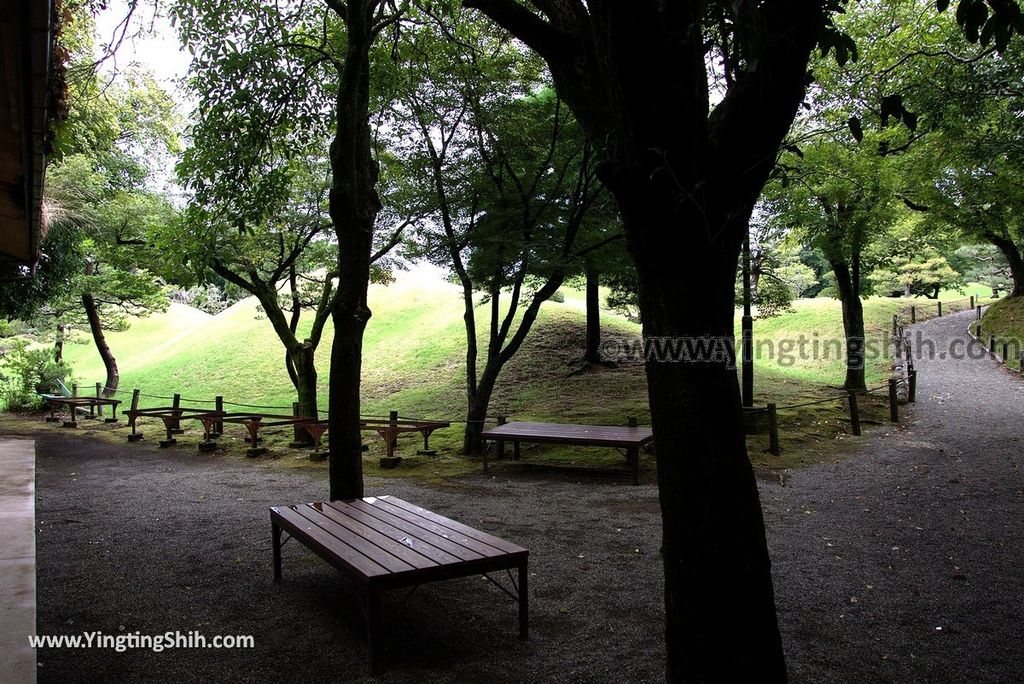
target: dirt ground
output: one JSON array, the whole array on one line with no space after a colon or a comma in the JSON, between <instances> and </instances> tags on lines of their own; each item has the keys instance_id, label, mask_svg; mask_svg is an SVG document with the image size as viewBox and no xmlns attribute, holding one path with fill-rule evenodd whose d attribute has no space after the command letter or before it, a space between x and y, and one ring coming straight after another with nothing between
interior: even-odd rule
<instances>
[{"instance_id":1,"label":"dirt ground","mask_svg":"<svg viewBox=\"0 0 1024 684\"><path fill-rule=\"evenodd\" d=\"M849 451L840 462L769 476L761 484L784 645L792 681L1020 681L1024 631L1024 486L1021 420L1024 384L988 360L919 360L918 403L901 429L884 428L834 447ZM313 473L183 450L158 450L152 444L112 445L69 433L37 434L38 626L39 634L198 632L255 636L253 650L113 651L41 649L38 654L40 682L115 681L369 680L361 613L353 591L340 574L292 541L284 548L284 582L272 584L268 506L321 499L327 485ZM515 604L480 577L426 585L410 596L398 591L386 600L387 671L380 682L651 682L663 680L663 623L659 509L655 485L630 486L621 478L545 474L512 468L461 477L442 487L397 479L367 481L367 495L392 494L530 548L531 639L518 642ZM969 318L950 315L918 326L940 346L963 333Z\"/></svg>"}]
</instances>

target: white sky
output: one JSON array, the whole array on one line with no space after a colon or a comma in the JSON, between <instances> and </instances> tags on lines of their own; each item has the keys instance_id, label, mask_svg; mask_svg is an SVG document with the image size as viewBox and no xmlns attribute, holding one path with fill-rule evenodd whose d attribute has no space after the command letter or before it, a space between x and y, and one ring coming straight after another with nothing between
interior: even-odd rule
<instances>
[{"instance_id":1,"label":"white sky","mask_svg":"<svg viewBox=\"0 0 1024 684\"><path fill-rule=\"evenodd\" d=\"M176 32L166 17L157 15L147 3L139 3L126 35L117 52L103 67L108 70L122 69L136 63L150 71L165 89L180 104L184 105L186 101L183 90L179 87L180 80L187 74L191 56L179 43ZM101 52L120 35L119 25L127 13L127 0L110 0L108 8L96 17L97 36L96 41L97 50Z\"/></svg>"}]
</instances>

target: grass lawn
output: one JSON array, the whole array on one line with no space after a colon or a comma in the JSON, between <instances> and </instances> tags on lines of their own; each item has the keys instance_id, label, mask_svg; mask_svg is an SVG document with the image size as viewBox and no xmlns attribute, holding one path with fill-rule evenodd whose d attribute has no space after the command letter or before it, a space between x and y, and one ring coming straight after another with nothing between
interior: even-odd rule
<instances>
[{"instance_id":1,"label":"grass lawn","mask_svg":"<svg viewBox=\"0 0 1024 684\"><path fill-rule=\"evenodd\" d=\"M413 436L401 450L406 459L396 473L423 468L445 475L470 467L456 455L462 441L458 422L465 414L465 333L459 289L428 273L415 271L403 274L391 286L371 286L369 303L373 312L364 343L363 414L383 416L395 409L404 417L453 420L453 429L437 432L430 443L440 451L440 457L412 457ZM283 349L251 297L214 317L177 304L166 312L136 321L128 330L107 335L121 371L122 396L127 402L134 387L144 393L142 406L166 405L167 401L156 397L180 393L184 399L209 400L221 394L226 402L287 408L295 398L283 364ZM534 329L521 351L502 372L489 413L527 420L623 424L629 415L650 422L643 365L636 362L579 371L584 338L584 292L564 287L565 302L544 304ZM755 321L755 397L758 404L774 401L779 407L837 395L844 376L841 311L836 299L797 300L790 312L775 318ZM779 411L784 456L767 455L767 437L750 437L751 458L762 467L786 467L827 459L833 450L822 444L848 432L845 404L839 402ZM869 337L874 342L868 370L869 386L883 384L891 368L885 344L893 316L915 302L923 319L934 300L871 298L864 302ZM559 463L621 465L622 459L615 451L523 446L526 457ZM82 336L65 353L84 392L105 374L89 338ZM640 326L605 310L602 317L604 338L639 338ZM329 325L318 352L321 410L327 409L327 362L332 339ZM884 403L868 400L862 410L867 420L884 418ZM284 433L267 439L272 448L290 441ZM187 432L182 443L199 440L198 429ZM379 440L369 439L372 457L380 448ZM964 298L964 294L949 292L950 298ZM241 434L229 436L241 445Z\"/></svg>"},{"instance_id":2,"label":"grass lawn","mask_svg":"<svg viewBox=\"0 0 1024 684\"><path fill-rule=\"evenodd\" d=\"M1003 342L1008 345L1009 364L1014 368L1020 368L1018 359L1024 350L1024 297L1016 297L998 301L991 305L985 312L981 321L983 337L987 342L989 334L995 334L997 343L997 353L1002 354Z\"/></svg>"}]
</instances>

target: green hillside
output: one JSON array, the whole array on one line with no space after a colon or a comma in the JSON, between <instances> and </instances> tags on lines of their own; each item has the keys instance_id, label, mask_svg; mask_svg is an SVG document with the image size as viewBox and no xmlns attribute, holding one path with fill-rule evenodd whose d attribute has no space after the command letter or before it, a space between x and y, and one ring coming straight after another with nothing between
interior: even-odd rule
<instances>
[{"instance_id":1,"label":"green hillside","mask_svg":"<svg viewBox=\"0 0 1024 684\"><path fill-rule=\"evenodd\" d=\"M144 393L143 406L167 404L157 397L179 393L186 399L209 400L219 394L231 403L287 408L295 398L283 364L283 349L251 297L213 317L177 304L166 312L135 322L127 331L108 334L110 345L119 363L125 400L136 387ZM364 415L384 415L397 409L402 416L459 421L465 414L465 335L459 289L427 271L403 272L394 284L371 286L369 303L374 313L366 331L363 377ZM506 415L521 419L622 423L628 415L648 420L646 387L642 363L631 361L612 367L580 370L585 316L581 292L566 288L564 303L546 302L525 347L501 375L489 415ZM838 301L823 298L797 301L789 314L756 322L756 403L772 401L782 406L835 395L844 377L841 312ZM785 445L790 452L845 431L844 408L838 403L780 411ZM871 298L864 305L874 352L867 377L870 385L882 384L889 373L889 361L882 348L894 314L908 307L907 299ZM102 365L89 339L84 336L65 350L80 385L85 389L105 377ZM610 312L602 312L605 339L637 339L641 327ZM330 325L318 351L321 409L326 410ZM454 429L437 433L437 446L454 452L460 443L461 431ZM919 302L919 317L925 317L935 302ZM767 443L752 437L753 451L759 453Z\"/></svg>"},{"instance_id":2,"label":"green hillside","mask_svg":"<svg viewBox=\"0 0 1024 684\"><path fill-rule=\"evenodd\" d=\"M1020 368L1019 361L1020 355L1024 350L1024 297L1016 297L1008 299L1003 299L993 304L986 310L981 322L983 333L983 337L987 342L989 334L995 334L997 339L997 352L1001 355L1004 341L1008 346L1008 362L1012 368Z\"/></svg>"}]
</instances>

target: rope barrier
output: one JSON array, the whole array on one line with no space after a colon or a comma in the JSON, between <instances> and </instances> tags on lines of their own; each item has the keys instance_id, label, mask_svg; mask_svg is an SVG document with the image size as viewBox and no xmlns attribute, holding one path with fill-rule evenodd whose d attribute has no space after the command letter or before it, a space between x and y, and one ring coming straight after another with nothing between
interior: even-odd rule
<instances>
[{"instance_id":1,"label":"rope barrier","mask_svg":"<svg viewBox=\"0 0 1024 684\"><path fill-rule=\"evenodd\" d=\"M788 405L776 406L778 411L804 407L814 405L846 400L850 392L844 394L826 398ZM863 391L853 392L857 395L864 395L873 393L888 388L888 383L876 387L867 389ZM897 384L901 384L906 381L901 378L897 380Z\"/></svg>"},{"instance_id":2,"label":"rope barrier","mask_svg":"<svg viewBox=\"0 0 1024 684\"><path fill-rule=\"evenodd\" d=\"M266 409L273 410L284 410L291 411L293 407L289 406L285 407L279 406L275 406L257 405L223 401L223 405L228 406L232 406L246 408Z\"/></svg>"}]
</instances>

